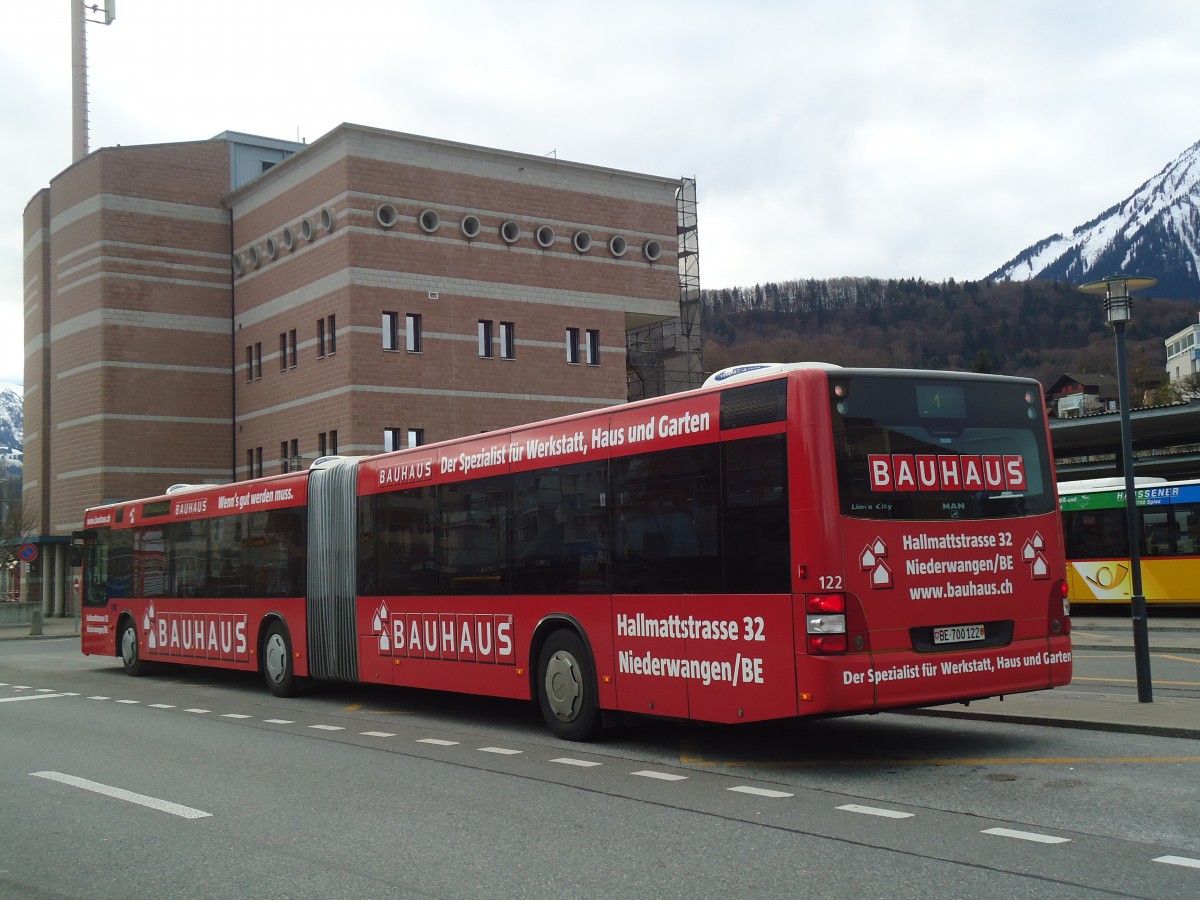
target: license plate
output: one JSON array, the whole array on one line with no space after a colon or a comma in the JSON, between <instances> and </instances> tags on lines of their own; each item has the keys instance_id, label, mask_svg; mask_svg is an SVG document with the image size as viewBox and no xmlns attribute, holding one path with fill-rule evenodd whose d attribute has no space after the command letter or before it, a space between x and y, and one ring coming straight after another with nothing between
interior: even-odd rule
<instances>
[{"instance_id":1,"label":"license plate","mask_svg":"<svg viewBox=\"0 0 1200 900\"><path fill-rule=\"evenodd\" d=\"M941 644L977 641L985 640L985 630L983 625L962 625L958 626L940 627L933 628L933 644Z\"/></svg>"}]
</instances>

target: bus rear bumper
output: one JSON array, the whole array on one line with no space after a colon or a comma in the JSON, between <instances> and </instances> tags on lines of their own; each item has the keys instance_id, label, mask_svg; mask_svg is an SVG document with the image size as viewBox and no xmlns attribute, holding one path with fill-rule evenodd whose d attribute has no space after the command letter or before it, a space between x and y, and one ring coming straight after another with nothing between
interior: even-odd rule
<instances>
[{"instance_id":1,"label":"bus rear bumper","mask_svg":"<svg viewBox=\"0 0 1200 900\"><path fill-rule=\"evenodd\" d=\"M1069 635L1016 641L1002 648L934 653L903 651L881 654L866 653L821 657L797 654L797 673L800 715L878 711L887 709L931 705L1041 690L1071 683L1072 653Z\"/></svg>"}]
</instances>

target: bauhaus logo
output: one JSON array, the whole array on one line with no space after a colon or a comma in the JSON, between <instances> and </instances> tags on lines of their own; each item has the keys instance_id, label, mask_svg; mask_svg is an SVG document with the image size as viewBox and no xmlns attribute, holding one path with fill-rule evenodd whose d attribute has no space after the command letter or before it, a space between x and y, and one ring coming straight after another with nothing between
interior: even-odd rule
<instances>
[{"instance_id":1,"label":"bauhaus logo","mask_svg":"<svg viewBox=\"0 0 1200 900\"><path fill-rule=\"evenodd\" d=\"M1025 491L1028 487L1024 459L1018 455L898 454L869 454L868 461L871 490L877 492L943 491Z\"/></svg>"}]
</instances>

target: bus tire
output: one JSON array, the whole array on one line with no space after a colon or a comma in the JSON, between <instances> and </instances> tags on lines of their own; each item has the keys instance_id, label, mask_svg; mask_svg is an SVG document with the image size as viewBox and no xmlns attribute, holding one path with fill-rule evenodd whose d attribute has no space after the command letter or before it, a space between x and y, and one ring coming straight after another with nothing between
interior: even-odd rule
<instances>
[{"instance_id":1,"label":"bus tire","mask_svg":"<svg viewBox=\"0 0 1200 900\"><path fill-rule=\"evenodd\" d=\"M596 682L583 641L574 631L557 630L548 637L540 651L537 681L539 703L543 717L550 731L559 738L570 741L589 741L599 734L602 722L597 702Z\"/></svg>"},{"instance_id":2,"label":"bus tire","mask_svg":"<svg viewBox=\"0 0 1200 900\"><path fill-rule=\"evenodd\" d=\"M295 673L291 642L286 626L282 622L273 621L268 627L263 638L261 655L263 676L268 689L276 697L292 697L298 692L298 682Z\"/></svg>"},{"instance_id":3,"label":"bus tire","mask_svg":"<svg viewBox=\"0 0 1200 900\"><path fill-rule=\"evenodd\" d=\"M138 644L138 636L136 626L131 619L126 618L120 626L118 642L118 651L126 674L133 677L137 677L146 673L146 665L140 655Z\"/></svg>"}]
</instances>

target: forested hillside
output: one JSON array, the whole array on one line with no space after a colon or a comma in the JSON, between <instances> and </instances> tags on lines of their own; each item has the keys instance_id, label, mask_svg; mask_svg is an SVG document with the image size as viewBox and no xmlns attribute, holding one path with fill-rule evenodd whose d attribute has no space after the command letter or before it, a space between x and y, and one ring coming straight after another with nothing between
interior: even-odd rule
<instances>
[{"instance_id":1,"label":"forested hillside","mask_svg":"<svg viewBox=\"0 0 1200 900\"><path fill-rule=\"evenodd\" d=\"M971 370L1031 376L1049 385L1065 372L1115 374L1115 348L1111 330L1104 325L1102 298L1081 293L1075 285L1064 282L928 282L918 279L895 280L841 278L782 282L702 292L705 368L711 371L744 362L816 360L839 364ZM1134 297L1134 323L1127 332L1131 382L1135 387L1153 385L1165 376L1164 339L1197 320L1198 302Z\"/></svg>"}]
</instances>

